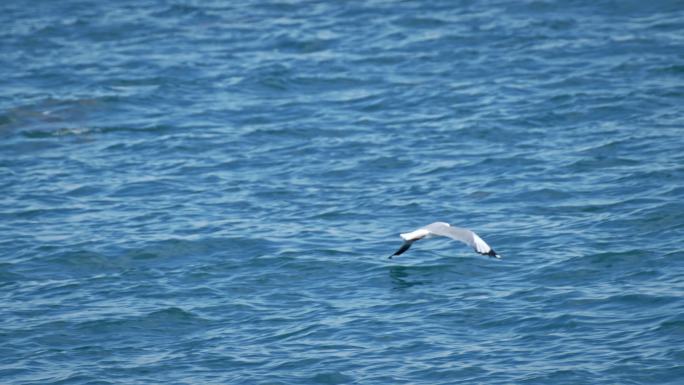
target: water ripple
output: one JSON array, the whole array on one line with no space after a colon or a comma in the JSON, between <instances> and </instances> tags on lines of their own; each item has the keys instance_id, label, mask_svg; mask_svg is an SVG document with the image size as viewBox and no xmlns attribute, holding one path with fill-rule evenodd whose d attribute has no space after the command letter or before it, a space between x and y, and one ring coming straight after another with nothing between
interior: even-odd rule
<instances>
[{"instance_id":1,"label":"water ripple","mask_svg":"<svg viewBox=\"0 0 684 385\"><path fill-rule=\"evenodd\" d=\"M592 383L675 384L684 376L682 277L682 114L682 6L677 1L625 2L617 9L590 2L472 1L460 4L408 2L267 2L174 4L146 0L132 4L65 2L26 4L11 0L0 5L0 71L4 82L0 92L0 300L0 382L10 384L228 383L319 384ZM479 257L465 247L445 240L424 241L391 261L386 258L401 242L397 234L438 219L473 228L505 256L501 262Z\"/></svg>"}]
</instances>

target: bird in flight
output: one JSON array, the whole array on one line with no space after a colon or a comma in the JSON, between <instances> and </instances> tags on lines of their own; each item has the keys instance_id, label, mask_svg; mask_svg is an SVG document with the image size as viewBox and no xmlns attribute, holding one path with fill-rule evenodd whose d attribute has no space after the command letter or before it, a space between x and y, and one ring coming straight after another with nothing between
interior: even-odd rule
<instances>
[{"instance_id":1,"label":"bird in flight","mask_svg":"<svg viewBox=\"0 0 684 385\"><path fill-rule=\"evenodd\" d=\"M400 248L393 254L388 257L390 259L407 251L415 241L428 237L437 236L443 236L451 238L467 244L474 248L474 250L480 254L496 258L501 258L486 242L475 233L470 230L463 228L453 227L449 224L444 222L435 222L408 233L399 234L404 241Z\"/></svg>"}]
</instances>

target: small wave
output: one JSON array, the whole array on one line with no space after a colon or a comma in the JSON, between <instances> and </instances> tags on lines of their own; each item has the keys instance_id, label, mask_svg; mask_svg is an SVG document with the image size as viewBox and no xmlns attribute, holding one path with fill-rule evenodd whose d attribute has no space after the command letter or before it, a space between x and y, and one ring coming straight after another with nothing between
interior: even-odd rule
<instances>
[{"instance_id":1,"label":"small wave","mask_svg":"<svg viewBox=\"0 0 684 385\"><path fill-rule=\"evenodd\" d=\"M354 379L350 376L338 371L328 371L315 374L310 379L313 383L318 384L328 385L345 384L351 384L355 383Z\"/></svg>"}]
</instances>

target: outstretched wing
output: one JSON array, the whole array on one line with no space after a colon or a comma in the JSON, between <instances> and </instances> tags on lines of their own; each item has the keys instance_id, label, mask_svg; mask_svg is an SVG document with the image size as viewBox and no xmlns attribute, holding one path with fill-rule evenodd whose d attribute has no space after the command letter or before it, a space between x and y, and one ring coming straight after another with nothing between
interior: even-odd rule
<instances>
[{"instance_id":1,"label":"outstretched wing","mask_svg":"<svg viewBox=\"0 0 684 385\"><path fill-rule=\"evenodd\" d=\"M464 243L474 248L476 252L493 257L499 258L495 251L483 240L475 233L470 230L463 228L453 227L443 222L436 222L424 227L424 228L432 234L439 236L445 236Z\"/></svg>"},{"instance_id":2,"label":"outstretched wing","mask_svg":"<svg viewBox=\"0 0 684 385\"><path fill-rule=\"evenodd\" d=\"M400 248L393 254L388 257L390 259L394 256L400 255L401 254L408 250L411 246L413 242L404 242Z\"/></svg>"}]
</instances>

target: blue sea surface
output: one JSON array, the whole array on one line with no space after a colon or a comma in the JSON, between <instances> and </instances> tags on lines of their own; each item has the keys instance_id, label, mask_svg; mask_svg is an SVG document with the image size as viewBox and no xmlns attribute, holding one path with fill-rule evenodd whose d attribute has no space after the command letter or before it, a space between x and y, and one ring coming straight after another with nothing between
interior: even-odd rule
<instances>
[{"instance_id":1,"label":"blue sea surface","mask_svg":"<svg viewBox=\"0 0 684 385\"><path fill-rule=\"evenodd\" d=\"M683 384L684 372L684 6L681 1L525 1L491 0L443 1L165 1L34 1L4 0L0 7L0 384L18 384ZM446 239L423 240L393 260L386 258L402 244L398 235L435 221L473 229L504 257L500 260L480 256L465 245Z\"/></svg>"}]
</instances>

